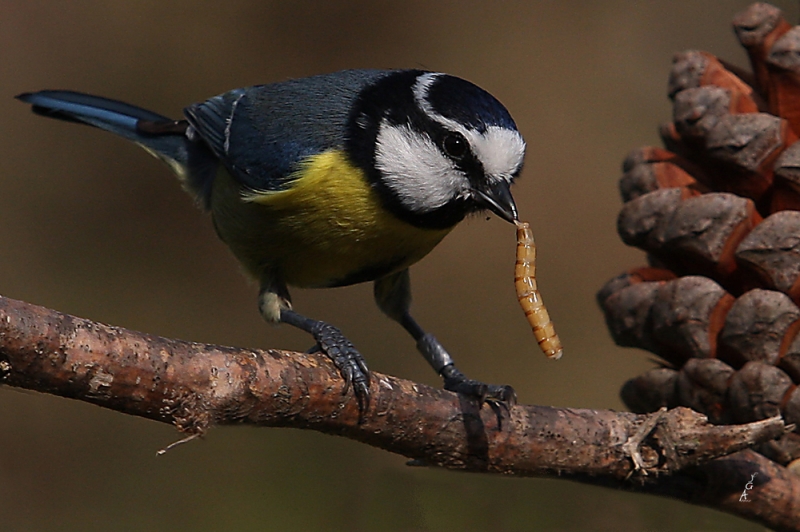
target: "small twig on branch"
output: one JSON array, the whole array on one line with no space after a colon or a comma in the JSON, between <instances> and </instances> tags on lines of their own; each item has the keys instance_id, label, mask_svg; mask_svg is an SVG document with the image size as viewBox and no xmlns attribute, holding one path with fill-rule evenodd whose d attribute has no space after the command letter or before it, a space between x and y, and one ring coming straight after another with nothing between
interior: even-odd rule
<instances>
[{"instance_id":1,"label":"small twig on branch","mask_svg":"<svg viewBox=\"0 0 800 532\"><path fill-rule=\"evenodd\" d=\"M371 388L372 404L361 425L355 400L342 393L344 383L327 357L274 350L237 349L162 338L73 317L44 308L0 297L0 383L86 401L111 409L172 424L188 435L202 434L214 425L237 424L307 428L356 440L414 459L415 463L446 468L524 476L556 475L589 483L666 495L741 515L777 529L793 530L800 521L800 478L746 448L781 436L786 428L779 417L745 425L713 426L701 415L683 407L658 414L658 419L624 412L517 405L507 410L481 404L453 393L373 372ZM748 505L736 503L752 472L760 472Z\"/></svg>"}]
</instances>

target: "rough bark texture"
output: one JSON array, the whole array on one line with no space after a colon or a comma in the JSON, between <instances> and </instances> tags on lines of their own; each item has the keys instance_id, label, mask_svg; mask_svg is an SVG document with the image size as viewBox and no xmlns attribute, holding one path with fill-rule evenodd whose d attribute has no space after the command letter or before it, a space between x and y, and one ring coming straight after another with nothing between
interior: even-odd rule
<instances>
[{"instance_id":1,"label":"rough bark texture","mask_svg":"<svg viewBox=\"0 0 800 532\"><path fill-rule=\"evenodd\" d=\"M792 530L800 521L800 478L745 448L781 436L787 430L779 417L747 425L710 426L704 417L687 409L662 410L652 415L520 405L509 408L475 402L445 391L374 372L371 382L372 403L363 423L359 424L357 407L332 364L323 356L268 350L237 349L167 339L95 323L0 296L0 383L82 400L122 412L173 424L188 434L201 434L214 425L245 423L264 426L291 426L340 435L410 457L414 464L523 476L555 475L584 482L675 497L750 518L776 529ZM759 473L748 504L736 502L753 472Z\"/></svg>"}]
</instances>

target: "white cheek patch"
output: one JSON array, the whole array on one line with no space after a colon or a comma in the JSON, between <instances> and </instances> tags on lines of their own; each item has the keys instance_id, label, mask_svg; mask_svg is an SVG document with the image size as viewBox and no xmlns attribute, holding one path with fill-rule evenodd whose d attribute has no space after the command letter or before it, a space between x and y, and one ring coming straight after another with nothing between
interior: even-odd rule
<instances>
[{"instance_id":1,"label":"white cheek patch","mask_svg":"<svg viewBox=\"0 0 800 532\"><path fill-rule=\"evenodd\" d=\"M405 207L415 212L429 212L443 206L456 197L468 195L469 191L469 181L450 159L445 157L429 137L413 131L408 126L393 126L384 121L381 125L377 136L375 158L376 167L383 174L383 181Z\"/></svg>"}]
</instances>

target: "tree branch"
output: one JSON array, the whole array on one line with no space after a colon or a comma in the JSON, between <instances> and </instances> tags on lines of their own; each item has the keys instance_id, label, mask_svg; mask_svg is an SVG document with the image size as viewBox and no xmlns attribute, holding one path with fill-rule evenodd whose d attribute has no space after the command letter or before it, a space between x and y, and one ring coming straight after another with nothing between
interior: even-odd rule
<instances>
[{"instance_id":1,"label":"tree branch","mask_svg":"<svg viewBox=\"0 0 800 532\"><path fill-rule=\"evenodd\" d=\"M781 436L787 428L779 417L745 425L713 426L701 415L683 407L646 416L622 412L520 405L509 408L474 401L443 390L373 372L371 385L372 403L363 423L359 424L357 405L327 357L274 350L239 349L167 339L92 322L0 296L0 383L90 402L107 408L172 424L191 436L205 433L212 425L243 424L305 428L342 436L412 458L412 464L523 476L559 476L583 482L674 497L739 515L776 529L796 530L800 519L800 477L746 448ZM746 503L737 502L754 472L759 472Z\"/></svg>"}]
</instances>

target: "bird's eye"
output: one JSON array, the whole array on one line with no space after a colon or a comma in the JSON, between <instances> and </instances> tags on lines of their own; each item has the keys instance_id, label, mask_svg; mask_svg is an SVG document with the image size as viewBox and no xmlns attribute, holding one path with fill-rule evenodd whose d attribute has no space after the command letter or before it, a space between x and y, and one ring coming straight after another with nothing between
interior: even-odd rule
<instances>
[{"instance_id":1,"label":"bird's eye","mask_svg":"<svg viewBox=\"0 0 800 532\"><path fill-rule=\"evenodd\" d=\"M468 148L468 144L465 138L460 133L451 133L444 137L442 144L443 148L447 155L455 159L461 159L466 153Z\"/></svg>"}]
</instances>

